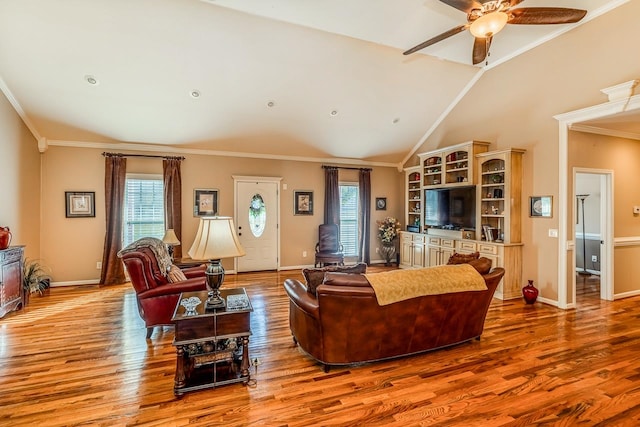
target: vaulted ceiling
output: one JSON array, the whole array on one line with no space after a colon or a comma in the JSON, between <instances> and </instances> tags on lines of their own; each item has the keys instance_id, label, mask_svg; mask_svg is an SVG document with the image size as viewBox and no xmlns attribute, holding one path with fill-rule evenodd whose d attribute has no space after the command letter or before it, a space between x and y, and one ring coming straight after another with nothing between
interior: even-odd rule
<instances>
[{"instance_id":1,"label":"vaulted ceiling","mask_svg":"<svg viewBox=\"0 0 640 427\"><path fill-rule=\"evenodd\" d=\"M526 0L516 7L559 6L586 9L589 14L578 24L548 25L509 25L494 38L487 63L471 65L473 38L467 30L407 57L401 53L419 43L466 22L466 14L438 0L53 0L1 0L0 5L0 87L36 137L51 144L100 146L180 151L199 150L285 158L339 158L356 163L399 164L415 149L483 73L612 9L628 0Z\"/></svg>"}]
</instances>

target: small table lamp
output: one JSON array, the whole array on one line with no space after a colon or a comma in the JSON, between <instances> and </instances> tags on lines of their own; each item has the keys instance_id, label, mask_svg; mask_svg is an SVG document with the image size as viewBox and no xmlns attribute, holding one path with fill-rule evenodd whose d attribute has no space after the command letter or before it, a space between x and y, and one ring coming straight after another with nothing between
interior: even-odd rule
<instances>
[{"instance_id":1,"label":"small table lamp","mask_svg":"<svg viewBox=\"0 0 640 427\"><path fill-rule=\"evenodd\" d=\"M164 236L162 240L167 246L170 257L173 263L174 257L173 255L174 247L181 244L175 233L174 229L167 229Z\"/></svg>"},{"instance_id":2,"label":"small table lamp","mask_svg":"<svg viewBox=\"0 0 640 427\"><path fill-rule=\"evenodd\" d=\"M232 217L201 217L199 227L194 242L188 253L191 258L197 260L203 260L208 259L209 263L205 272L207 279L207 287L209 291L209 296L206 302L205 309L226 307L225 301L220 295L220 288L223 284L225 272L223 267L220 262L221 258L226 258L244 256L245 252L239 242Z\"/></svg>"}]
</instances>

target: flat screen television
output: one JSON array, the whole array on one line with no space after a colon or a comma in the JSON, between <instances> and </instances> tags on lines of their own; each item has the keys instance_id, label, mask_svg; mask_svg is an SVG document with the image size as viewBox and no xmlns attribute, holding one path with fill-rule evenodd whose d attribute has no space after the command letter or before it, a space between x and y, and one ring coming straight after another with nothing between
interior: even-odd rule
<instances>
[{"instance_id":1,"label":"flat screen television","mask_svg":"<svg viewBox=\"0 0 640 427\"><path fill-rule=\"evenodd\" d=\"M425 189L424 210L424 217L425 225L431 227L457 230L462 229L471 230L475 230L476 198L476 190L475 186L464 186L460 187L432 189Z\"/></svg>"}]
</instances>

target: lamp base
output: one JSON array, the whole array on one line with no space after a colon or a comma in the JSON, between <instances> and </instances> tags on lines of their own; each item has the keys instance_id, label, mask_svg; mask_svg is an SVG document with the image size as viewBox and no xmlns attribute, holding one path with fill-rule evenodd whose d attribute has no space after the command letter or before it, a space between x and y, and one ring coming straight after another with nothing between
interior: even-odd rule
<instances>
[{"instance_id":1,"label":"lamp base","mask_svg":"<svg viewBox=\"0 0 640 427\"><path fill-rule=\"evenodd\" d=\"M208 290L208 298L205 304L205 310L210 309L215 309L224 308L226 305L225 301L220 295L220 289L223 283L225 272L223 267L221 264L220 259L210 260L205 273L207 279L206 283Z\"/></svg>"},{"instance_id":2,"label":"lamp base","mask_svg":"<svg viewBox=\"0 0 640 427\"><path fill-rule=\"evenodd\" d=\"M214 309L225 308L226 306L225 300L219 295L209 295L209 296L205 303L205 310L212 309Z\"/></svg>"}]
</instances>

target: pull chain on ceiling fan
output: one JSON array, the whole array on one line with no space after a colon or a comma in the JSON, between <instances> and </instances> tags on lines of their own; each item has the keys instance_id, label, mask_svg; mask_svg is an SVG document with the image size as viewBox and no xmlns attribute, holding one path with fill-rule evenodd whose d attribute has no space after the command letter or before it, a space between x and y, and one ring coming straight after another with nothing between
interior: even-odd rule
<instances>
[{"instance_id":1,"label":"pull chain on ceiling fan","mask_svg":"<svg viewBox=\"0 0 640 427\"><path fill-rule=\"evenodd\" d=\"M468 22L436 36L404 52L403 55L409 55L468 29L475 38L473 47L472 58L474 66L486 60L493 37L508 24L520 24L533 25L574 23L580 21L588 11L579 9L548 7L534 7L512 8L525 0L439 0L444 3L466 13Z\"/></svg>"}]
</instances>

